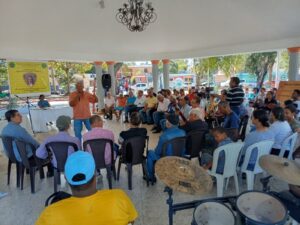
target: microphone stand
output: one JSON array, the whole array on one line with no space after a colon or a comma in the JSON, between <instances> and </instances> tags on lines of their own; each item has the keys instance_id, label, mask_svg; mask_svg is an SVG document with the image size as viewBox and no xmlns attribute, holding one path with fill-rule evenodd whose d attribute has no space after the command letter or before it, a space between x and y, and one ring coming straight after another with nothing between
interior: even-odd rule
<instances>
[{"instance_id":1,"label":"microphone stand","mask_svg":"<svg viewBox=\"0 0 300 225\"><path fill-rule=\"evenodd\" d=\"M34 136L35 136L35 133L33 127L32 118L30 110L30 106L32 106L32 105L29 101L29 97L26 97L26 102L29 115L30 124L31 128L32 131ZM16 95L14 96L21 100L25 100L20 97L20 96Z\"/></svg>"},{"instance_id":2,"label":"microphone stand","mask_svg":"<svg viewBox=\"0 0 300 225\"><path fill-rule=\"evenodd\" d=\"M31 115L30 106L31 105L29 101L29 97L28 96L26 102L29 114L29 118L32 131L35 136L35 133L33 127L32 119Z\"/></svg>"}]
</instances>

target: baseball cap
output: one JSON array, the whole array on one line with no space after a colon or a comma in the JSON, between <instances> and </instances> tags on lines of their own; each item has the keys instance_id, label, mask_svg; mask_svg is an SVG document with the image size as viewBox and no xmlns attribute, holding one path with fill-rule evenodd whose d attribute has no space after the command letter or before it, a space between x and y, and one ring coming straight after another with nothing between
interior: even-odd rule
<instances>
[{"instance_id":1,"label":"baseball cap","mask_svg":"<svg viewBox=\"0 0 300 225\"><path fill-rule=\"evenodd\" d=\"M76 186L78 185L82 185L87 183L92 179L95 174L95 164L93 156L90 153L82 151L77 151L69 156L67 159L65 166L65 176L69 184ZM82 179L78 180L75 180L74 177L75 176L79 174L82 175Z\"/></svg>"},{"instance_id":2,"label":"baseball cap","mask_svg":"<svg viewBox=\"0 0 300 225\"><path fill-rule=\"evenodd\" d=\"M71 117L62 115L63 116L59 116L56 121L56 127L60 130L65 130L70 126L71 122Z\"/></svg>"}]
</instances>

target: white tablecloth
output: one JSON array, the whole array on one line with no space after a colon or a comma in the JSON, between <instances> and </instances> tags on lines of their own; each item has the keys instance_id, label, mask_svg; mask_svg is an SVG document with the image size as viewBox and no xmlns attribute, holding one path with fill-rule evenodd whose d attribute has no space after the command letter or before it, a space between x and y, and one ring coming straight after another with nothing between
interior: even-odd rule
<instances>
[{"instance_id":1,"label":"white tablecloth","mask_svg":"<svg viewBox=\"0 0 300 225\"><path fill-rule=\"evenodd\" d=\"M59 116L64 115L72 117L72 108L70 107L59 107L59 108L39 109L32 109L30 110L32 119L33 128L34 132L48 132L48 129L46 124L47 122L56 121L56 120Z\"/></svg>"}]
</instances>

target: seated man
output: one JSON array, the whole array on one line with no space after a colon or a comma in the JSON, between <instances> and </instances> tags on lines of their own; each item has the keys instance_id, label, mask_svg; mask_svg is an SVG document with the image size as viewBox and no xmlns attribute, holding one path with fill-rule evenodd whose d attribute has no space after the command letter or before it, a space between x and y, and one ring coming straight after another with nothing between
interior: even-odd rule
<instances>
[{"instance_id":1,"label":"seated man","mask_svg":"<svg viewBox=\"0 0 300 225\"><path fill-rule=\"evenodd\" d=\"M218 127L213 129L212 128L211 132L213 136L219 147L223 146L227 144L232 143L232 141L227 135L226 129L225 129L221 127ZM213 157L213 152L212 154L208 153L203 153L200 157L200 165L205 169L209 169L212 167ZM218 160L217 168L216 172L220 174L223 174L223 172L225 164L225 152L223 151L221 152L220 152Z\"/></svg>"},{"instance_id":2,"label":"seated man","mask_svg":"<svg viewBox=\"0 0 300 225\"><path fill-rule=\"evenodd\" d=\"M137 106L135 104L136 98L131 90L130 92L129 90L129 97L127 99L126 105L124 110L125 112L125 119L124 123L128 123L129 122L128 120L128 116L129 116L131 112L133 112L137 110Z\"/></svg>"},{"instance_id":3,"label":"seated man","mask_svg":"<svg viewBox=\"0 0 300 225\"><path fill-rule=\"evenodd\" d=\"M71 126L71 118L68 116L59 116L57 120L56 121L56 127L57 127L59 131L56 135L48 137L39 147L36 152L36 155L38 158L45 159L48 157L48 152L46 148L46 145L51 142L57 142L62 141L74 143L77 145L78 149L81 149L81 145L79 139L76 137L72 137L68 132ZM52 164L55 168L57 166L57 162L54 156L54 154L52 160ZM72 154L74 151L73 147L69 147L68 151L68 155Z\"/></svg>"},{"instance_id":4,"label":"seated man","mask_svg":"<svg viewBox=\"0 0 300 225\"><path fill-rule=\"evenodd\" d=\"M178 128L179 123L179 119L177 115L173 114L171 114L167 116L166 121L166 128L167 128L159 138L159 140L155 150L151 150L148 152L147 161L147 166L150 182L155 182L156 181L154 173L154 163L161 158L162 154L162 148L164 143L172 139L179 137L184 137L186 132ZM172 149L168 148L166 153L167 157L172 155Z\"/></svg>"},{"instance_id":5,"label":"seated man","mask_svg":"<svg viewBox=\"0 0 300 225\"><path fill-rule=\"evenodd\" d=\"M225 115L225 117L224 122L222 127L227 128L234 128L238 129L239 127L239 118L235 112L231 110L229 103L229 102L222 101L218 104L219 110L220 112Z\"/></svg>"},{"instance_id":6,"label":"seated man","mask_svg":"<svg viewBox=\"0 0 300 225\"><path fill-rule=\"evenodd\" d=\"M167 108L167 110L164 114L164 118L160 120L159 124L160 126L152 133L159 133L162 131L160 130L165 130L166 128L166 119L165 119L167 115L171 114L175 114L179 116L180 116L180 113L176 114L176 109L178 109L177 102L176 98L175 97L171 95L172 96L169 96L170 103L169 104ZM180 117L179 118L180 120Z\"/></svg>"},{"instance_id":7,"label":"seated man","mask_svg":"<svg viewBox=\"0 0 300 225\"><path fill-rule=\"evenodd\" d=\"M170 103L170 101L169 99L164 97L162 94L158 94L157 96L158 104L157 109L153 114L154 127L152 129L153 132L156 133L161 132L160 121L165 118L165 113L167 110Z\"/></svg>"},{"instance_id":8,"label":"seated man","mask_svg":"<svg viewBox=\"0 0 300 225\"><path fill-rule=\"evenodd\" d=\"M179 98L178 107L179 105L179 111L177 108L176 111L178 112L180 121L182 122L182 124L188 120L189 114L191 110L191 106L189 106L188 101L189 103L189 98L186 96L184 96Z\"/></svg>"},{"instance_id":9,"label":"seated man","mask_svg":"<svg viewBox=\"0 0 300 225\"><path fill-rule=\"evenodd\" d=\"M139 111L140 115L142 119L142 123L144 124L147 123L149 125L153 124L153 120L152 116L154 111L156 110L157 104L157 99L158 98L154 97L153 92L151 89L148 89L148 96L145 101L145 104L143 109Z\"/></svg>"},{"instance_id":10,"label":"seated man","mask_svg":"<svg viewBox=\"0 0 300 225\"><path fill-rule=\"evenodd\" d=\"M45 99L45 94L44 96L43 94L39 96L38 106L43 109L44 108L50 107L50 105L48 101L46 100Z\"/></svg>"},{"instance_id":11,"label":"seated man","mask_svg":"<svg viewBox=\"0 0 300 225\"><path fill-rule=\"evenodd\" d=\"M10 110L5 113L5 117L8 122L8 123L3 129L1 135L3 136L7 136L19 139L26 142L32 144L36 149L39 145L39 144L27 131L27 130L20 125L22 122L22 115L16 110ZM17 147L15 143L13 143L13 149L16 159L20 162L21 162L21 158L18 151ZM33 156L33 151L35 151L28 146L27 150L26 148L27 156L28 158L32 156ZM4 151L6 151L5 148Z\"/></svg>"},{"instance_id":12,"label":"seated man","mask_svg":"<svg viewBox=\"0 0 300 225\"><path fill-rule=\"evenodd\" d=\"M109 224L120 225L126 225L134 222L138 215L136 210L133 204L127 195L121 189L105 190L97 191L96 187L95 164L94 159L91 154L82 151L78 151L68 157L65 167L65 177L71 188L73 196L55 203L45 208L35 223L37 225L52 225L56 224L63 225L86 224L91 225Z\"/></svg>"},{"instance_id":13,"label":"seated man","mask_svg":"<svg viewBox=\"0 0 300 225\"><path fill-rule=\"evenodd\" d=\"M117 106L115 108L116 114L116 118L118 122L119 120L121 115L126 105L127 99L127 97L122 94L119 94L119 97L117 99Z\"/></svg>"},{"instance_id":14,"label":"seated man","mask_svg":"<svg viewBox=\"0 0 300 225\"><path fill-rule=\"evenodd\" d=\"M200 106L201 98L197 96L195 96L191 101L191 105L193 109L196 108L198 108L200 110L201 114L200 119L204 121L205 119L205 110Z\"/></svg>"},{"instance_id":15,"label":"seated man","mask_svg":"<svg viewBox=\"0 0 300 225\"><path fill-rule=\"evenodd\" d=\"M110 92L107 92L107 95L104 100L105 108L105 117L111 120L112 120L112 116L115 111L114 112L115 108L114 110L115 104L115 100L113 96L112 97Z\"/></svg>"},{"instance_id":16,"label":"seated man","mask_svg":"<svg viewBox=\"0 0 300 225\"><path fill-rule=\"evenodd\" d=\"M90 118L90 122L92 129L93 130L89 131L83 135L83 142L90 140L103 138L104 139L109 139L113 141L114 143L114 135L112 131L108 130L103 128L103 122L102 118L98 115L94 115ZM106 165L112 164L111 163L111 149L108 143L105 149L105 161ZM114 146L114 150L116 153L117 155L118 151L118 148L115 144ZM88 152L91 152L91 150L88 145Z\"/></svg>"},{"instance_id":17,"label":"seated man","mask_svg":"<svg viewBox=\"0 0 300 225\"><path fill-rule=\"evenodd\" d=\"M179 128L184 130L187 133L197 130L198 131L208 131L208 127L207 123L201 120L201 112L199 109L195 108L190 111L188 121L184 124L181 126L179 126Z\"/></svg>"},{"instance_id":18,"label":"seated man","mask_svg":"<svg viewBox=\"0 0 300 225\"><path fill-rule=\"evenodd\" d=\"M119 142L121 144L126 140L133 137L142 136L147 136L147 129L145 128L140 128L139 125L141 124L141 120L140 115L136 112L135 112L131 114L130 121L130 127L127 131L123 131L120 133Z\"/></svg>"}]
</instances>

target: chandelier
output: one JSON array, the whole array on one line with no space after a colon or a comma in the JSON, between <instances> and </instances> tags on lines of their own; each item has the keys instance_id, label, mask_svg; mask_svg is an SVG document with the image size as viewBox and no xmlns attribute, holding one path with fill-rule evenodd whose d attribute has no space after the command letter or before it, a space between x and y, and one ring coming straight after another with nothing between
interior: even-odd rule
<instances>
[{"instance_id":1,"label":"chandelier","mask_svg":"<svg viewBox=\"0 0 300 225\"><path fill-rule=\"evenodd\" d=\"M144 4L146 5L143 7L144 0L128 0L128 3L124 3L122 8L119 9L117 15L116 13L116 17L117 21L125 25L130 31L134 32L140 32L144 30L149 23L154 23L157 17L156 13L154 12L154 8L152 7L152 3L148 2Z\"/></svg>"}]
</instances>

